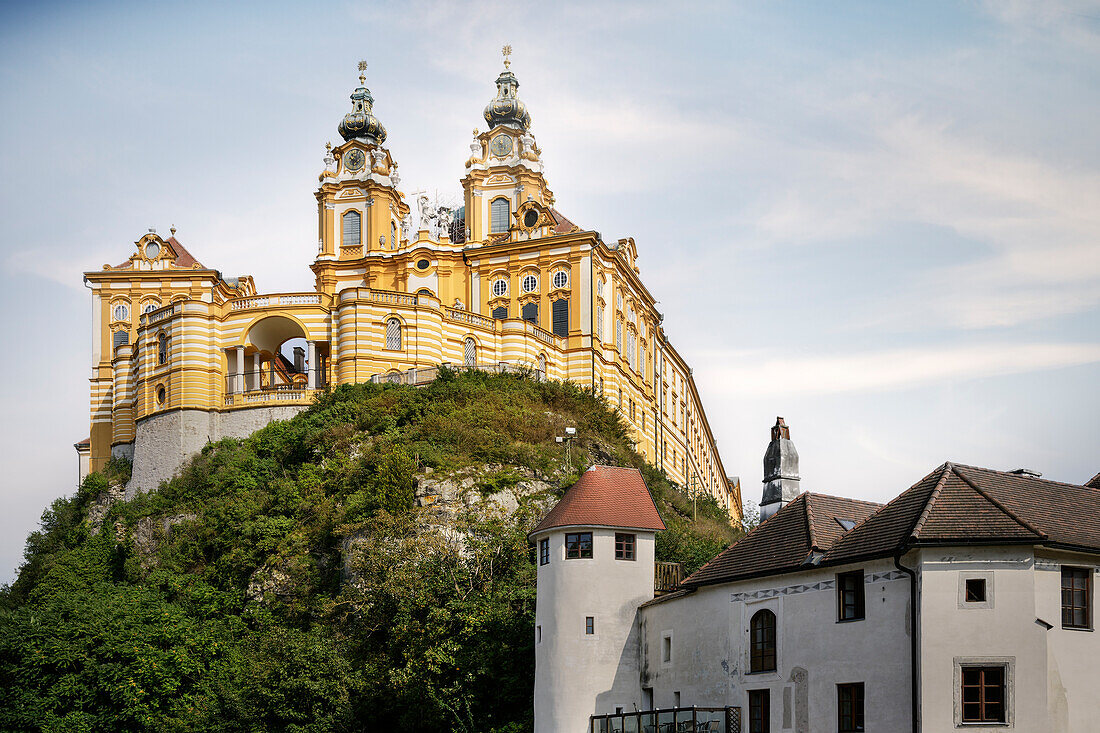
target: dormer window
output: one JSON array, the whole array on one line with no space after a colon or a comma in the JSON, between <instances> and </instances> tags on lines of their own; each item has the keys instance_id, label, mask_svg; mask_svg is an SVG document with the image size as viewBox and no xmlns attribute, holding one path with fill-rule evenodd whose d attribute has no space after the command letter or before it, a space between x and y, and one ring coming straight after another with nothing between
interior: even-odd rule
<instances>
[{"instance_id":1,"label":"dormer window","mask_svg":"<svg viewBox=\"0 0 1100 733\"><path fill-rule=\"evenodd\" d=\"M510 206L510 200L504 197L499 197L491 201L490 207L491 212L491 224L490 233L500 233L507 232L509 228Z\"/></svg>"},{"instance_id":2,"label":"dormer window","mask_svg":"<svg viewBox=\"0 0 1100 733\"><path fill-rule=\"evenodd\" d=\"M147 259L152 260L156 259L159 255L161 250L160 245L155 241L149 241L145 247L145 255Z\"/></svg>"}]
</instances>

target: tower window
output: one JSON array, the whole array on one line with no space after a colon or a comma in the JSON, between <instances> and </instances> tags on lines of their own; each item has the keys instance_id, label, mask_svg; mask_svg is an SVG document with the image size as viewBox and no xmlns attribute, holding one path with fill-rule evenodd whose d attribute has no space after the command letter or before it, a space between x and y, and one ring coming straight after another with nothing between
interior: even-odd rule
<instances>
[{"instance_id":1,"label":"tower window","mask_svg":"<svg viewBox=\"0 0 1100 733\"><path fill-rule=\"evenodd\" d=\"M476 366L477 362L477 348L476 343L473 338L468 337L464 341L464 362L466 366L471 367Z\"/></svg>"},{"instance_id":2,"label":"tower window","mask_svg":"<svg viewBox=\"0 0 1100 733\"><path fill-rule=\"evenodd\" d=\"M568 303L567 299L562 298L552 302L552 329L555 334L562 337L568 336L569 324Z\"/></svg>"},{"instance_id":3,"label":"tower window","mask_svg":"<svg viewBox=\"0 0 1100 733\"><path fill-rule=\"evenodd\" d=\"M163 405L166 400L166 390L164 386L158 386L156 393L156 397L158 405Z\"/></svg>"},{"instance_id":4,"label":"tower window","mask_svg":"<svg viewBox=\"0 0 1100 733\"><path fill-rule=\"evenodd\" d=\"M168 360L168 335L163 331L158 334L158 365L165 365Z\"/></svg>"},{"instance_id":5,"label":"tower window","mask_svg":"<svg viewBox=\"0 0 1100 733\"><path fill-rule=\"evenodd\" d=\"M349 211L343 215L342 222L342 246L345 247L357 246L361 244L361 217L358 211Z\"/></svg>"},{"instance_id":6,"label":"tower window","mask_svg":"<svg viewBox=\"0 0 1100 733\"><path fill-rule=\"evenodd\" d=\"M546 565L550 563L550 557L549 538L544 538L540 540L539 550L540 558L540 565Z\"/></svg>"},{"instance_id":7,"label":"tower window","mask_svg":"<svg viewBox=\"0 0 1100 733\"><path fill-rule=\"evenodd\" d=\"M391 221L391 235L390 240L391 246L391 250L397 250L397 224Z\"/></svg>"},{"instance_id":8,"label":"tower window","mask_svg":"<svg viewBox=\"0 0 1100 733\"><path fill-rule=\"evenodd\" d=\"M400 321L396 318L391 318L386 321L386 349L395 350L402 350L402 327Z\"/></svg>"},{"instance_id":9,"label":"tower window","mask_svg":"<svg viewBox=\"0 0 1100 733\"><path fill-rule=\"evenodd\" d=\"M509 228L510 202L507 198L501 197L493 200L490 205L491 209L491 224L490 233L500 233L507 232Z\"/></svg>"},{"instance_id":10,"label":"tower window","mask_svg":"<svg viewBox=\"0 0 1100 733\"><path fill-rule=\"evenodd\" d=\"M567 271L561 270L553 274L553 286L556 288L563 288L567 287L569 280Z\"/></svg>"},{"instance_id":11,"label":"tower window","mask_svg":"<svg viewBox=\"0 0 1100 733\"><path fill-rule=\"evenodd\" d=\"M594 635L594 617L588 615L585 620L585 635Z\"/></svg>"},{"instance_id":12,"label":"tower window","mask_svg":"<svg viewBox=\"0 0 1100 733\"><path fill-rule=\"evenodd\" d=\"M592 532L584 532L580 533L566 533L566 559L589 559L593 557Z\"/></svg>"},{"instance_id":13,"label":"tower window","mask_svg":"<svg viewBox=\"0 0 1100 733\"><path fill-rule=\"evenodd\" d=\"M528 274L523 277L521 286L523 292L527 293L534 292L538 286L538 278L533 274Z\"/></svg>"},{"instance_id":14,"label":"tower window","mask_svg":"<svg viewBox=\"0 0 1100 733\"><path fill-rule=\"evenodd\" d=\"M506 279L500 278L493 282L492 291L494 297L502 297L506 295L508 291L508 283Z\"/></svg>"},{"instance_id":15,"label":"tower window","mask_svg":"<svg viewBox=\"0 0 1100 733\"><path fill-rule=\"evenodd\" d=\"M635 560L635 534L616 533L615 538L615 560Z\"/></svg>"}]
</instances>

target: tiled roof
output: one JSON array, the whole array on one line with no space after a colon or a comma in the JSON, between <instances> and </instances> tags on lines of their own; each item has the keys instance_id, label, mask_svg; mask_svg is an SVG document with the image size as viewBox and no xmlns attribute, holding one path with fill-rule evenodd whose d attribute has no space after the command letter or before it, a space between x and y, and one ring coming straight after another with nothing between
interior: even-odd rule
<instances>
[{"instance_id":1,"label":"tiled roof","mask_svg":"<svg viewBox=\"0 0 1100 733\"><path fill-rule=\"evenodd\" d=\"M833 565L871 557L890 556L909 547L924 545L1033 543L1068 547L1100 552L1100 489L1046 480L1034 476L949 463L945 463L884 506L863 515L852 531L839 533L818 515L838 512L840 505L827 506L825 499L834 502L848 501L812 494L801 495L683 582L686 587L799 570L812 551L820 553L815 564Z\"/></svg>"},{"instance_id":2,"label":"tiled roof","mask_svg":"<svg viewBox=\"0 0 1100 733\"><path fill-rule=\"evenodd\" d=\"M640 472L636 469L605 466L593 466L574 484L534 529L531 535L553 528L571 526L598 526L630 528L657 531L666 529Z\"/></svg>"},{"instance_id":3,"label":"tiled roof","mask_svg":"<svg viewBox=\"0 0 1100 733\"><path fill-rule=\"evenodd\" d=\"M201 270L206 268L173 236L163 241L165 241L177 255L174 266L179 269L192 269L196 264ZM112 269L128 269L132 268L132 261L128 260Z\"/></svg>"},{"instance_id":4,"label":"tiled roof","mask_svg":"<svg viewBox=\"0 0 1100 733\"><path fill-rule=\"evenodd\" d=\"M858 525L882 506L869 502L811 493L803 493L685 580L683 585L688 587L768 574L793 571L802 568L811 554L827 552L847 531L840 520Z\"/></svg>"},{"instance_id":5,"label":"tiled roof","mask_svg":"<svg viewBox=\"0 0 1100 733\"><path fill-rule=\"evenodd\" d=\"M557 210L551 207L550 209L558 223L551 232L554 234L570 233L576 225Z\"/></svg>"}]
</instances>

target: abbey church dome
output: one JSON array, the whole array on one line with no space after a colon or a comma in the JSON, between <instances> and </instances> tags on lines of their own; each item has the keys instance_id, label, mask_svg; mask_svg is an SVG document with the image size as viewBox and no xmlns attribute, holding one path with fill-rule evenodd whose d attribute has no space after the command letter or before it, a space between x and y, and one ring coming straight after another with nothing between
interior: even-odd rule
<instances>
[{"instance_id":1,"label":"abbey church dome","mask_svg":"<svg viewBox=\"0 0 1100 733\"><path fill-rule=\"evenodd\" d=\"M496 81L497 87L497 96L489 102L484 111L484 118L489 125L491 129L499 125L513 126L525 131L530 127L531 119L525 104L516 96L519 85L518 78L509 70L510 62L507 57L511 52L510 46L506 46L504 51L505 55L505 69L501 72Z\"/></svg>"},{"instance_id":2,"label":"abbey church dome","mask_svg":"<svg viewBox=\"0 0 1100 733\"><path fill-rule=\"evenodd\" d=\"M338 127L338 131L345 141L359 139L379 145L383 143L387 135L385 128L381 123L372 113L372 105L374 100L369 90L364 86L365 76L361 73L359 79L360 85L350 96L352 103L352 111L345 115ZM366 64L361 62L359 67L361 72L365 70Z\"/></svg>"}]
</instances>

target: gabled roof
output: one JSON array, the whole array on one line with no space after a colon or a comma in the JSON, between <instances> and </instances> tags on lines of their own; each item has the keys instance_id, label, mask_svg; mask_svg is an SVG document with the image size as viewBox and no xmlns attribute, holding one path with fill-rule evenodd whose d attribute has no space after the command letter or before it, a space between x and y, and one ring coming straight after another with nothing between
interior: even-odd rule
<instances>
[{"instance_id":1,"label":"gabled roof","mask_svg":"<svg viewBox=\"0 0 1100 733\"><path fill-rule=\"evenodd\" d=\"M175 268L180 269L193 269L196 264L199 269L206 269L173 235L163 241L176 253ZM130 269L132 266L132 260L127 260L113 269Z\"/></svg>"},{"instance_id":2,"label":"gabled roof","mask_svg":"<svg viewBox=\"0 0 1100 733\"><path fill-rule=\"evenodd\" d=\"M1100 489L1100 473L1097 473L1094 477L1085 483L1084 485L1091 488Z\"/></svg>"},{"instance_id":3,"label":"gabled roof","mask_svg":"<svg viewBox=\"0 0 1100 733\"><path fill-rule=\"evenodd\" d=\"M819 494L803 493L682 582L684 586L694 586L803 569L813 557L827 552L849 531L842 522L860 524L880 508L880 504Z\"/></svg>"},{"instance_id":4,"label":"gabled roof","mask_svg":"<svg viewBox=\"0 0 1100 733\"><path fill-rule=\"evenodd\" d=\"M687 587L806 569L802 561L813 552L819 553L814 564L833 565L875 557L887 557L921 545L998 544L1039 544L1100 553L1100 489L1046 480L1029 474L997 471L947 462L943 464L886 505L866 514L850 532L830 535L818 528L830 526L821 520L822 499L830 497L804 493L683 582Z\"/></svg>"},{"instance_id":5,"label":"gabled roof","mask_svg":"<svg viewBox=\"0 0 1100 733\"><path fill-rule=\"evenodd\" d=\"M570 220L554 208L550 207L550 209L558 223L552 230L552 234L559 234L568 233L572 231L576 225Z\"/></svg>"},{"instance_id":6,"label":"gabled roof","mask_svg":"<svg viewBox=\"0 0 1100 733\"><path fill-rule=\"evenodd\" d=\"M592 466L567 492L534 529L531 535L555 528L574 526L618 527L654 531L664 530L665 526L640 472L636 469L607 466Z\"/></svg>"}]
</instances>

